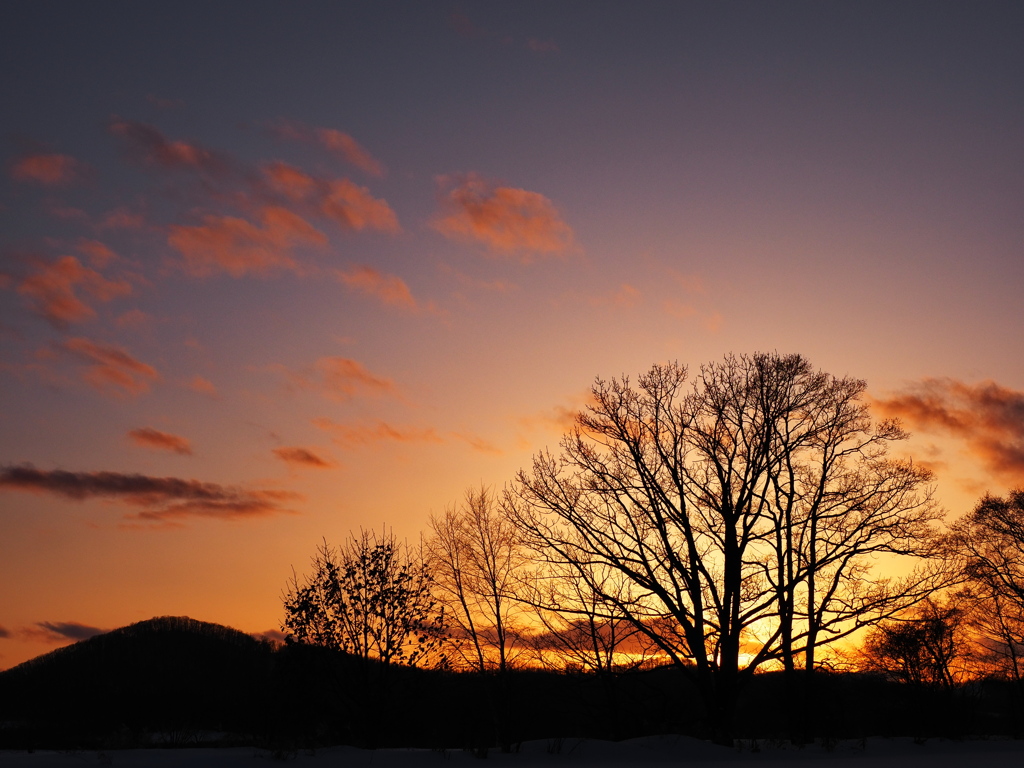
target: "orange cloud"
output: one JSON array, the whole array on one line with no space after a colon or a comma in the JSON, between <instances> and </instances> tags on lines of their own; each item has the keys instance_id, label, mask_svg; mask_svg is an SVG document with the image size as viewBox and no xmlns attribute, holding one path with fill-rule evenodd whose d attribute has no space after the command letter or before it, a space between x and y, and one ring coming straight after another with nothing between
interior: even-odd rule
<instances>
[{"instance_id":1,"label":"orange cloud","mask_svg":"<svg viewBox=\"0 0 1024 768\"><path fill-rule=\"evenodd\" d=\"M186 386L191 390L214 397L218 395L217 389L213 383L207 379L199 375L195 375L187 382Z\"/></svg>"},{"instance_id":2,"label":"orange cloud","mask_svg":"<svg viewBox=\"0 0 1024 768\"><path fill-rule=\"evenodd\" d=\"M502 455L503 451L492 443L476 435L469 433L462 432L460 433L451 433L453 437L465 442L476 451L493 455Z\"/></svg>"},{"instance_id":3,"label":"orange cloud","mask_svg":"<svg viewBox=\"0 0 1024 768\"><path fill-rule=\"evenodd\" d=\"M391 380L372 374L358 362L349 358L335 357L324 357L317 360L314 366L315 381L326 395L337 400L347 400L361 393L380 395L394 394L396 388Z\"/></svg>"},{"instance_id":4,"label":"orange cloud","mask_svg":"<svg viewBox=\"0 0 1024 768\"><path fill-rule=\"evenodd\" d=\"M101 229L113 229L117 230L132 229L142 229L145 225L145 221L142 215L131 212L124 208L118 208L108 212L101 221L99 225Z\"/></svg>"},{"instance_id":5,"label":"orange cloud","mask_svg":"<svg viewBox=\"0 0 1024 768\"><path fill-rule=\"evenodd\" d=\"M168 451L184 455L192 455L193 452L189 440L183 437L167 433L148 427L131 430L127 433L127 437L137 445L145 448Z\"/></svg>"},{"instance_id":6,"label":"orange cloud","mask_svg":"<svg viewBox=\"0 0 1024 768\"><path fill-rule=\"evenodd\" d=\"M303 245L324 246L327 242L326 237L302 218L283 207L267 206L260 213L260 227L237 217L208 215L203 218L203 224L195 226L171 225L167 242L185 258L185 269L193 275L201 277L224 271L234 277L240 277L248 273L264 275L275 269L287 269L298 272L301 268L292 255L292 248Z\"/></svg>"},{"instance_id":7,"label":"orange cloud","mask_svg":"<svg viewBox=\"0 0 1024 768\"><path fill-rule=\"evenodd\" d=\"M317 128L314 133L318 141L323 147L371 176L380 177L384 175L383 166L349 135L334 129L322 128Z\"/></svg>"},{"instance_id":8,"label":"orange cloud","mask_svg":"<svg viewBox=\"0 0 1024 768\"><path fill-rule=\"evenodd\" d=\"M150 522L160 522L185 517L194 517L233 520L293 512L281 504L302 497L292 492L268 490L251 490L205 482L171 477L158 477L110 472L73 472L61 470L38 470L30 464L0 466L0 488L50 494L79 501L97 498L117 501L138 510L127 518Z\"/></svg>"},{"instance_id":9,"label":"orange cloud","mask_svg":"<svg viewBox=\"0 0 1024 768\"><path fill-rule=\"evenodd\" d=\"M632 285L624 283L620 286L618 290L612 294L605 296L592 297L588 302L594 307L609 306L617 308L630 308L637 305L641 300L641 292Z\"/></svg>"},{"instance_id":10,"label":"orange cloud","mask_svg":"<svg viewBox=\"0 0 1024 768\"><path fill-rule=\"evenodd\" d=\"M89 257L92 264L97 268L104 268L117 259L116 253L106 245L100 241L83 238L78 241L76 246L77 250Z\"/></svg>"},{"instance_id":11,"label":"orange cloud","mask_svg":"<svg viewBox=\"0 0 1024 768\"><path fill-rule=\"evenodd\" d=\"M413 296L406 283L396 275L382 273L368 266L360 265L347 272L339 270L335 271L336 277L346 286L377 299L386 305L398 307L413 312L423 311L440 314L439 310L433 304L421 305Z\"/></svg>"},{"instance_id":12,"label":"orange cloud","mask_svg":"<svg viewBox=\"0 0 1024 768\"><path fill-rule=\"evenodd\" d=\"M574 237L572 230L562 219L549 199L538 193L516 188L496 186L475 174L469 174L464 176L440 177L440 187L447 190L442 199L443 215L432 224L435 229L447 237L458 240L481 243L498 254L518 254L522 261L529 262L533 255L562 255L573 249Z\"/></svg>"},{"instance_id":13,"label":"orange cloud","mask_svg":"<svg viewBox=\"0 0 1024 768\"><path fill-rule=\"evenodd\" d=\"M383 441L405 442L423 442L439 444L445 442L433 428L397 427L379 420L372 425L356 424L343 424L323 418L313 420L314 425L332 434L336 443L344 447L357 447Z\"/></svg>"},{"instance_id":14,"label":"orange cloud","mask_svg":"<svg viewBox=\"0 0 1024 768\"><path fill-rule=\"evenodd\" d=\"M197 170L216 176L225 175L230 169L230 164L226 158L193 142L179 141L170 141L154 126L138 122L114 118L109 125L109 131L123 140L132 156L145 165L156 166L167 169L184 168Z\"/></svg>"},{"instance_id":15,"label":"orange cloud","mask_svg":"<svg viewBox=\"0 0 1024 768\"><path fill-rule=\"evenodd\" d=\"M311 128L301 123L292 121L282 121L270 130L280 138L307 143L316 144L342 160L358 168L369 175L376 177L381 177L386 173L381 163L377 160L350 135L332 128Z\"/></svg>"},{"instance_id":16,"label":"orange cloud","mask_svg":"<svg viewBox=\"0 0 1024 768\"><path fill-rule=\"evenodd\" d=\"M334 221L346 230L360 231L364 229L392 232L400 230L397 217L386 201L374 198L366 188L357 185L347 179L325 179L312 176L297 168L282 162L275 162L265 167L263 171L271 189L293 202L305 205L308 209Z\"/></svg>"},{"instance_id":17,"label":"orange cloud","mask_svg":"<svg viewBox=\"0 0 1024 768\"><path fill-rule=\"evenodd\" d=\"M320 468L331 468L337 465L332 461L307 448L292 446L275 448L272 452L280 459L286 463L303 467Z\"/></svg>"},{"instance_id":18,"label":"orange cloud","mask_svg":"<svg viewBox=\"0 0 1024 768\"><path fill-rule=\"evenodd\" d=\"M888 398L875 398L872 406L884 416L900 418L921 431L949 434L964 442L969 453L975 456L989 471L1013 485L1024 485L1024 392L1010 389L989 381L973 385L947 378L923 380Z\"/></svg>"},{"instance_id":19,"label":"orange cloud","mask_svg":"<svg viewBox=\"0 0 1024 768\"><path fill-rule=\"evenodd\" d=\"M97 272L82 265L75 257L65 256L49 264L41 265L38 272L26 278L17 289L19 293L30 298L34 310L51 322L56 328L63 329L69 325L95 317L95 311L76 294L76 287L80 287L94 299L103 302L132 293L131 285L123 280L115 281L107 280Z\"/></svg>"},{"instance_id":20,"label":"orange cloud","mask_svg":"<svg viewBox=\"0 0 1024 768\"><path fill-rule=\"evenodd\" d=\"M114 346L101 345L83 337L73 337L60 344L59 348L90 364L83 376L84 380L100 391L131 395L135 395L148 391L153 381L159 380L159 374L153 367L138 360L122 348Z\"/></svg>"},{"instance_id":21,"label":"orange cloud","mask_svg":"<svg viewBox=\"0 0 1024 768\"><path fill-rule=\"evenodd\" d=\"M71 156L60 154L33 154L21 158L14 163L10 172L13 179L20 181L32 182L47 186L62 186L70 184L76 181L82 176L83 168L82 164Z\"/></svg>"}]
</instances>

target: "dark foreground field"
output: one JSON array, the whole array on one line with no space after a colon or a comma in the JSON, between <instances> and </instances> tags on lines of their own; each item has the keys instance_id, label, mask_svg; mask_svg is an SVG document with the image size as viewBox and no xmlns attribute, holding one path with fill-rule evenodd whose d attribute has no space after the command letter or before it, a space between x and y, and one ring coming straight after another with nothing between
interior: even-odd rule
<instances>
[{"instance_id":1,"label":"dark foreground field","mask_svg":"<svg viewBox=\"0 0 1024 768\"><path fill-rule=\"evenodd\" d=\"M337 653L301 646L274 647L228 627L167 616L110 632L57 651L0 674L0 750L104 750L211 745L261 750L266 754L291 755L338 745L365 748L421 748L435 755L522 753L523 743L547 743L543 754L565 752L563 737L618 741L671 734L703 740L707 734L699 699L681 670L666 668L604 676L521 670L500 676L382 666ZM897 685L875 675L821 674L812 710L806 721L794 721L781 677L771 674L757 675L741 703L736 736L749 746L756 741L762 753L799 733L819 745L864 744L867 737L905 737L928 744L937 739L1021 736L1020 708L1012 686L1001 681L981 682L956 690L926 690Z\"/></svg>"}]
</instances>

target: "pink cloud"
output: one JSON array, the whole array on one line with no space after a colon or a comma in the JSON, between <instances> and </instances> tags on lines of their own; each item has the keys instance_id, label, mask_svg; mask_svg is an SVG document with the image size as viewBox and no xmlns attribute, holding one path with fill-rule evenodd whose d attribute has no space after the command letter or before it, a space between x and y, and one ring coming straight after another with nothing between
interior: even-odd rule
<instances>
[{"instance_id":1,"label":"pink cloud","mask_svg":"<svg viewBox=\"0 0 1024 768\"><path fill-rule=\"evenodd\" d=\"M640 303L642 296L641 292L635 287L624 282L615 292L609 295L592 297L589 301L590 305L600 307L607 306L624 309L633 307Z\"/></svg>"},{"instance_id":2,"label":"pink cloud","mask_svg":"<svg viewBox=\"0 0 1024 768\"><path fill-rule=\"evenodd\" d=\"M224 175L230 170L231 164L225 157L194 142L168 140L156 127L143 123L115 118L109 124L110 132L122 139L133 157L143 164L167 169L184 168L202 171L214 176Z\"/></svg>"},{"instance_id":3,"label":"pink cloud","mask_svg":"<svg viewBox=\"0 0 1024 768\"><path fill-rule=\"evenodd\" d=\"M127 437L136 445L145 448L171 452L183 455L192 455L193 451L189 440L180 436L160 431L150 427L145 427L131 430L127 433Z\"/></svg>"},{"instance_id":4,"label":"pink cloud","mask_svg":"<svg viewBox=\"0 0 1024 768\"><path fill-rule=\"evenodd\" d=\"M83 265L74 256L64 256L51 263L40 265L37 272L25 278L18 288L19 293L29 298L35 311L47 319L56 327L62 329L73 323L77 323L95 317L96 313L77 293L78 289L100 302L107 302L119 296L129 295L132 291L131 285L125 280L112 281L105 278L99 273Z\"/></svg>"},{"instance_id":5,"label":"pink cloud","mask_svg":"<svg viewBox=\"0 0 1024 768\"><path fill-rule=\"evenodd\" d=\"M218 392L214 384L207 379L199 375L195 375L185 384L188 388L196 392L208 395L217 398Z\"/></svg>"},{"instance_id":6,"label":"pink cloud","mask_svg":"<svg viewBox=\"0 0 1024 768\"><path fill-rule=\"evenodd\" d=\"M203 217L203 224L194 226L171 225L168 243L183 256L185 269L192 275L202 277L222 271L236 278L249 273L264 275L278 268L301 272L300 266L293 257L293 248L303 245L322 246L327 245L327 238L302 218L283 207L267 206L260 211L258 226L244 219L229 216L207 215Z\"/></svg>"},{"instance_id":7,"label":"pink cloud","mask_svg":"<svg viewBox=\"0 0 1024 768\"><path fill-rule=\"evenodd\" d=\"M374 198L366 188L357 185L347 179L325 179L312 176L297 168L282 162L276 162L264 167L263 172L271 188L292 202L304 205L309 210L334 221L346 230L360 231L366 229L388 232L396 232L400 230L397 217L386 201Z\"/></svg>"},{"instance_id":8,"label":"pink cloud","mask_svg":"<svg viewBox=\"0 0 1024 768\"><path fill-rule=\"evenodd\" d=\"M320 127L310 127L295 121L282 121L271 128L272 132L280 138L289 140L318 145L335 156L374 177L383 177L385 170L380 162L375 158L350 135L336 129Z\"/></svg>"},{"instance_id":9,"label":"pink cloud","mask_svg":"<svg viewBox=\"0 0 1024 768\"><path fill-rule=\"evenodd\" d=\"M538 193L520 189L494 185L474 173L462 176L440 177L439 183L444 192L442 200L443 215L433 222L433 227L442 234L452 239L483 244L493 252L504 255L517 255L524 262L530 262L535 255L564 255L574 248L574 234L549 199Z\"/></svg>"},{"instance_id":10,"label":"pink cloud","mask_svg":"<svg viewBox=\"0 0 1024 768\"><path fill-rule=\"evenodd\" d=\"M98 344L86 338L75 337L58 344L59 348L84 361L89 364L83 375L83 379L99 391L117 394L137 395L148 391L152 383L160 378L155 368L136 359L121 347Z\"/></svg>"},{"instance_id":11,"label":"pink cloud","mask_svg":"<svg viewBox=\"0 0 1024 768\"><path fill-rule=\"evenodd\" d=\"M83 238L78 241L76 247L79 252L89 257L90 261L94 267L102 269L117 259L116 253L106 245L100 241Z\"/></svg>"},{"instance_id":12,"label":"pink cloud","mask_svg":"<svg viewBox=\"0 0 1024 768\"><path fill-rule=\"evenodd\" d=\"M384 170L382 165L349 135L334 129L318 128L315 131L316 138L323 147L371 176L380 177L384 175Z\"/></svg>"},{"instance_id":13,"label":"pink cloud","mask_svg":"<svg viewBox=\"0 0 1024 768\"><path fill-rule=\"evenodd\" d=\"M21 158L14 163L10 171L12 178L19 181L31 182L47 186L64 186L79 180L83 174L83 167L81 163L70 156L61 154L33 154Z\"/></svg>"},{"instance_id":14,"label":"pink cloud","mask_svg":"<svg viewBox=\"0 0 1024 768\"><path fill-rule=\"evenodd\" d=\"M422 442L440 444L444 441L433 428L397 427L383 421L377 421L371 425L361 424L344 424L322 418L313 420L314 425L332 434L336 443L345 447L362 446L384 441L407 443Z\"/></svg>"},{"instance_id":15,"label":"pink cloud","mask_svg":"<svg viewBox=\"0 0 1024 768\"><path fill-rule=\"evenodd\" d=\"M281 460L291 465L313 468L331 468L337 466L335 462L308 448L296 446L274 448L272 452Z\"/></svg>"},{"instance_id":16,"label":"pink cloud","mask_svg":"<svg viewBox=\"0 0 1024 768\"><path fill-rule=\"evenodd\" d=\"M339 281L350 288L377 299L386 305L393 306L412 312L428 312L434 314L442 314L433 303L424 305L416 300L405 282L396 275L382 273L368 266L360 265L348 271L336 270L335 274Z\"/></svg>"},{"instance_id":17,"label":"pink cloud","mask_svg":"<svg viewBox=\"0 0 1024 768\"><path fill-rule=\"evenodd\" d=\"M145 225L145 221L142 215L137 213L133 213L124 208L118 208L108 212L101 221L99 225L101 229L127 230L138 229L142 229Z\"/></svg>"}]
</instances>

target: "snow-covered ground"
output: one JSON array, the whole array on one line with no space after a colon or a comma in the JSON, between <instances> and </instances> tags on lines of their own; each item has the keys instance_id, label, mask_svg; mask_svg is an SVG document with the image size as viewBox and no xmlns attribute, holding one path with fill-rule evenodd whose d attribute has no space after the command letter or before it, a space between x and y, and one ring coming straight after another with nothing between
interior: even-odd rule
<instances>
[{"instance_id":1,"label":"snow-covered ground","mask_svg":"<svg viewBox=\"0 0 1024 768\"><path fill-rule=\"evenodd\" d=\"M559 739L524 742L515 753L488 752L486 765L503 768L622 768L670 765L692 768L728 768L764 764L765 768L815 768L819 766L879 768L1021 768L1024 764L1024 740L983 740L962 741L930 740L919 744L910 739L870 739L865 742L843 742L828 748L818 745L798 749L771 743L745 744L739 749L726 749L687 737L651 737L616 743L595 740ZM337 747L285 755L248 748L215 748L50 752L0 752L0 768L273 768L276 764L293 768L343 768L347 766L374 766L378 768L468 768L481 765L480 759L462 750L423 750L401 749L366 750L349 747Z\"/></svg>"}]
</instances>

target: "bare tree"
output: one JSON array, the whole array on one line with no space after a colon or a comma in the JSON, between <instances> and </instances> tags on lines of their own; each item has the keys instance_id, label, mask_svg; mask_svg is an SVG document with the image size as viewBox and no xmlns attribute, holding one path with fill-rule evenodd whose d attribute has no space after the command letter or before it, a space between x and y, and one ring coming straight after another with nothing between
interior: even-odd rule
<instances>
[{"instance_id":1,"label":"bare tree","mask_svg":"<svg viewBox=\"0 0 1024 768\"><path fill-rule=\"evenodd\" d=\"M919 569L900 579L874 578L871 568L878 555L907 556L931 554L932 525L941 515L928 494L926 469L887 457L888 446L906 436L895 422L872 423L863 399L865 382L817 372L799 355L754 354L703 366L687 392L687 369L675 363L655 366L632 386L628 379L595 382L592 405L578 415L576 428L561 441L561 455L537 454L530 471L521 471L505 496L508 512L540 560L568 569L651 639L667 657L693 674L708 712L713 738L730 743L737 696L742 684L765 662L781 662L794 672L798 659L812 671L817 648L907 608L942 582L936 569ZM594 577L596 565L622 574L621 588L611 592Z\"/></svg>"},{"instance_id":2,"label":"bare tree","mask_svg":"<svg viewBox=\"0 0 1024 768\"><path fill-rule=\"evenodd\" d=\"M978 604L972 620L981 661L993 671L1006 676L1021 685L1024 680L1024 489L1015 489L1005 498L985 496L973 511L953 524L949 541L952 556L958 559Z\"/></svg>"},{"instance_id":3,"label":"bare tree","mask_svg":"<svg viewBox=\"0 0 1024 768\"><path fill-rule=\"evenodd\" d=\"M282 627L293 641L338 649L366 658L378 659L385 664L396 663L417 665L437 646L442 620L440 609L431 592L432 576L419 553L396 541L390 532L379 534L362 531L359 536L351 535L339 551L323 541L313 558L311 574L301 578L293 573L283 597L285 617Z\"/></svg>"},{"instance_id":4,"label":"bare tree","mask_svg":"<svg viewBox=\"0 0 1024 768\"><path fill-rule=\"evenodd\" d=\"M467 664L481 672L490 670L505 671L523 650L517 619L523 612L523 605L514 597L524 560L514 526L496 509L494 493L483 485L479 489L468 489L462 502L446 509L442 515L431 517L430 523L433 534L427 545L431 566L436 578L436 591L448 609L448 619L460 642L459 648Z\"/></svg>"}]
</instances>

